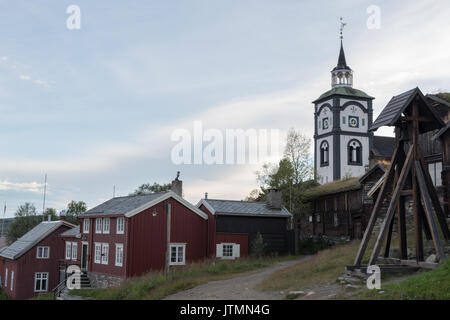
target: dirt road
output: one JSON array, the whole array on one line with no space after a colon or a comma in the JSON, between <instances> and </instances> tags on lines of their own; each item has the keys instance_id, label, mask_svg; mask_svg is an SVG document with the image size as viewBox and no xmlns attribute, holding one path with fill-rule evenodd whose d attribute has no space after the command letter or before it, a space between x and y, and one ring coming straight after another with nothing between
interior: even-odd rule
<instances>
[{"instance_id":1,"label":"dirt road","mask_svg":"<svg viewBox=\"0 0 450 320\"><path fill-rule=\"evenodd\" d=\"M272 300L283 299L287 293L283 292L273 292L259 291L254 288L257 284L268 276L277 271L308 260L311 257L307 256L296 260L277 263L277 264L257 272L245 275L224 280L212 281L198 286L194 288L171 295L165 298L167 300L250 300Z\"/></svg>"}]
</instances>

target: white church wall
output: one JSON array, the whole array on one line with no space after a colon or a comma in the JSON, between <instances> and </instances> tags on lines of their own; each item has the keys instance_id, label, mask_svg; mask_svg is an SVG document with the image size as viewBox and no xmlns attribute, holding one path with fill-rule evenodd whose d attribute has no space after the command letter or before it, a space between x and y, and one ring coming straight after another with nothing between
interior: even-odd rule
<instances>
[{"instance_id":1,"label":"white church wall","mask_svg":"<svg viewBox=\"0 0 450 320\"><path fill-rule=\"evenodd\" d=\"M329 107L325 107L320 110L321 106L325 104L330 104L333 102L330 100L321 104L317 107L320 112L317 117L317 123L318 133L319 135L331 132L333 127L333 118L331 109ZM324 118L328 118L328 128L324 129L323 126L323 120Z\"/></svg>"},{"instance_id":2,"label":"white church wall","mask_svg":"<svg viewBox=\"0 0 450 320\"><path fill-rule=\"evenodd\" d=\"M333 153L332 136L324 138L322 138L317 140L316 159L317 168L316 169L319 179L319 181L321 184L333 181ZM320 146L323 141L327 141L329 146L329 162L328 166L321 167L320 164Z\"/></svg>"},{"instance_id":3,"label":"white church wall","mask_svg":"<svg viewBox=\"0 0 450 320\"><path fill-rule=\"evenodd\" d=\"M345 131L356 132L368 132L368 114L364 112L365 111L356 105L348 105L344 110L340 112L341 130ZM352 127L349 123L349 116L357 117L357 127Z\"/></svg>"},{"instance_id":4,"label":"white church wall","mask_svg":"<svg viewBox=\"0 0 450 320\"><path fill-rule=\"evenodd\" d=\"M340 136L341 152L341 176L342 178L348 174L353 177L357 177L362 176L365 172L365 167L369 165L369 137L360 137L345 135ZM352 165L348 165L348 155L347 146L351 139L356 139L361 143L362 147L362 166Z\"/></svg>"}]
</instances>

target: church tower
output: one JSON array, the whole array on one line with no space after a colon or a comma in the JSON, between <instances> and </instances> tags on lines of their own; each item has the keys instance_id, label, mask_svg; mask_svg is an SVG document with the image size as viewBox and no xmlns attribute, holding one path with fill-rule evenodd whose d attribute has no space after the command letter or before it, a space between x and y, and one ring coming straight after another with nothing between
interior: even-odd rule
<instances>
[{"instance_id":1,"label":"church tower","mask_svg":"<svg viewBox=\"0 0 450 320\"><path fill-rule=\"evenodd\" d=\"M314 163L316 178L322 184L347 177L355 177L363 175L369 165L369 151L372 145L373 134L367 130L371 125L373 120L372 97L360 90L353 88L353 71L347 64L344 51L342 34L344 25L341 17L340 40L340 50L337 65L331 72L331 90L327 91L314 101L315 109L314 115L315 123L314 145L315 151Z\"/></svg>"}]
</instances>

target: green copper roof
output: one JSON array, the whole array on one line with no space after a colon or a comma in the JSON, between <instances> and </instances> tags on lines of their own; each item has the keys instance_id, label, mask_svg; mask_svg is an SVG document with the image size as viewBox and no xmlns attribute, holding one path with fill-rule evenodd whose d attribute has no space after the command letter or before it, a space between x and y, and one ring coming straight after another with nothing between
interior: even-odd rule
<instances>
[{"instance_id":1,"label":"green copper roof","mask_svg":"<svg viewBox=\"0 0 450 320\"><path fill-rule=\"evenodd\" d=\"M375 99L364 92L360 90L349 87L336 87L326 92L319 97L316 101L321 100L324 98L334 95L357 96L356 97L364 98L373 99Z\"/></svg>"}]
</instances>

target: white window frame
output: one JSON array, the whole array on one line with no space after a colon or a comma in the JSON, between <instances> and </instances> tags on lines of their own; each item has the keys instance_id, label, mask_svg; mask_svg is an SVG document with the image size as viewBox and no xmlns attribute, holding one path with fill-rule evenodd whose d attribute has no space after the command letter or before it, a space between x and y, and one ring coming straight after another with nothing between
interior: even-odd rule
<instances>
[{"instance_id":1,"label":"white window frame","mask_svg":"<svg viewBox=\"0 0 450 320\"><path fill-rule=\"evenodd\" d=\"M78 244L77 242L72 242L72 247L71 260L75 261L77 260L77 256Z\"/></svg>"},{"instance_id":2,"label":"white window frame","mask_svg":"<svg viewBox=\"0 0 450 320\"><path fill-rule=\"evenodd\" d=\"M36 258L39 259L49 259L50 257L50 247L48 246L38 246L36 249ZM47 256L45 256L45 249L47 249ZM40 256L39 254L40 248L42 255Z\"/></svg>"},{"instance_id":3,"label":"white window frame","mask_svg":"<svg viewBox=\"0 0 450 320\"><path fill-rule=\"evenodd\" d=\"M428 168L430 176L431 176L432 182L435 187L442 186L442 171L443 167L442 166L442 162L438 161L440 162L433 162L428 164Z\"/></svg>"},{"instance_id":4,"label":"white window frame","mask_svg":"<svg viewBox=\"0 0 450 320\"><path fill-rule=\"evenodd\" d=\"M95 233L97 234L101 234L102 232L102 227L103 223L102 222L102 218L96 218L95 221L95 231L96 229Z\"/></svg>"},{"instance_id":5,"label":"white window frame","mask_svg":"<svg viewBox=\"0 0 450 320\"><path fill-rule=\"evenodd\" d=\"M125 224L125 218L123 217L118 217L116 220L116 234L124 234Z\"/></svg>"},{"instance_id":6,"label":"white window frame","mask_svg":"<svg viewBox=\"0 0 450 320\"><path fill-rule=\"evenodd\" d=\"M109 259L109 244L107 243L102 243L101 250L101 264L106 265L108 265Z\"/></svg>"},{"instance_id":7,"label":"white window frame","mask_svg":"<svg viewBox=\"0 0 450 320\"><path fill-rule=\"evenodd\" d=\"M73 243L66 241L65 254L65 259L67 260L71 260L72 254L72 248L71 244Z\"/></svg>"},{"instance_id":8,"label":"white window frame","mask_svg":"<svg viewBox=\"0 0 450 320\"><path fill-rule=\"evenodd\" d=\"M339 218L337 213L334 213L333 220L334 227L338 227L339 225Z\"/></svg>"},{"instance_id":9,"label":"white window frame","mask_svg":"<svg viewBox=\"0 0 450 320\"><path fill-rule=\"evenodd\" d=\"M219 258L226 260L232 260L240 257L240 244L234 243L219 243L217 244L216 245L216 257ZM232 246L232 256L224 256L223 253L224 246Z\"/></svg>"},{"instance_id":10,"label":"white window frame","mask_svg":"<svg viewBox=\"0 0 450 320\"><path fill-rule=\"evenodd\" d=\"M123 244L120 243L116 243L115 246L115 266L120 267L124 266L123 265L123 256L124 258ZM121 249L120 251L118 250Z\"/></svg>"},{"instance_id":11,"label":"white window frame","mask_svg":"<svg viewBox=\"0 0 450 320\"><path fill-rule=\"evenodd\" d=\"M102 230L103 234L109 234L110 232L110 218L103 218L102 225Z\"/></svg>"},{"instance_id":12,"label":"white window frame","mask_svg":"<svg viewBox=\"0 0 450 320\"><path fill-rule=\"evenodd\" d=\"M35 273L34 282L34 292L46 292L48 291L49 279L49 273L47 272L37 272ZM36 290L36 284L38 280L40 280L41 280L41 285L39 290ZM44 280L45 278L46 282L46 286L44 291L42 288L42 280ZM41 277L39 279L37 277L39 274ZM46 275L46 277L42 277L43 276L41 275Z\"/></svg>"},{"instance_id":13,"label":"white window frame","mask_svg":"<svg viewBox=\"0 0 450 320\"><path fill-rule=\"evenodd\" d=\"M102 244L100 243L94 243L94 263L99 264L101 264L102 256Z\"/></svg>"},{"instance_id":14,"label":"white window frame","mask_svg":"<svg viewBox=\"0 0 450 320\"><path fill-rule=\"evenodd\" d=\"M83 221L83 233L85 234L89 234L90 226L90 219L86 218Z\"/></svg>"},{"instance_id":15,"label":"white window frame","mask_svg":"<svg viewBox=\"0 0 450 320\"><path fill-rule=\"evenodd\" d=\"M11 282L10 286L10 290L13 291L14 287L14 271L11 271L11 277L10 284Z\"/></svg>"},{"instance_id":16,"label":"white window frame","mask_svg":"<svg viewBox=\"0 0 450 320\"><path fill-rule=\"evenodd\" d=\"M223 243L222 246L222 257L225 258L231 258L235 255L233 253L234 245L235 244L229 243ZM229 253L228 251L230 251L225 249L231 248L231 250ZM226 252L227 251L227 254L225 254Z\"/></svg>"},{"instance_id":17,"label":"white window frame","mask_svg":"<svg viewBox=\"0 0 450 320\"><path fill-rule=\"evenodd\" d=\"M8 286L8 268L6 268L5 271L5 281L4 285L6 289Z\"/></svg>"},{"instance_id":18,"label":"white window frame","mask_svg":"<svg viewBox=\"0 0 450 320\"><path fill-rule=\"evenodd\" d=\"M186 243L171 243L170 246L170 261L169 265L185 265L186 261L185 256L186 258ZM175 248L176 256L176 260L174 263L172 260L172 248ZM179 249L182 248L183 248L182 261L178 261L179 257Z\"/></svg>"}]
</instances>

